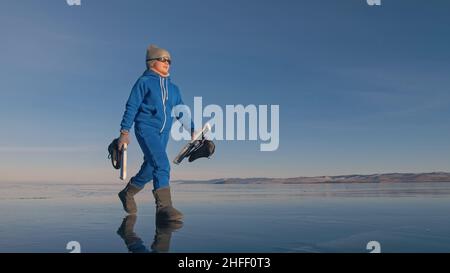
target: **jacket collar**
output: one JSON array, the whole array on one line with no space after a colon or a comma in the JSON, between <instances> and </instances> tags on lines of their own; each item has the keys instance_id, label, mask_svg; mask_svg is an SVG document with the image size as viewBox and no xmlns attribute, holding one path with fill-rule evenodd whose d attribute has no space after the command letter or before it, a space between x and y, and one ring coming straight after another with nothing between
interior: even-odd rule
<instances>
[{"instance_id":1,"label":"jacket collar","mask_svg":"<svg viewBox=\"0 0 450 273\"><path fill-rule=\"evenodd\" d=\"M154 71L150 69L148 69L142 74L145 76L150 76L166 78L170 79L170 73L167 77L163 77L158 74Z\"/></svg>"}]
</instances>

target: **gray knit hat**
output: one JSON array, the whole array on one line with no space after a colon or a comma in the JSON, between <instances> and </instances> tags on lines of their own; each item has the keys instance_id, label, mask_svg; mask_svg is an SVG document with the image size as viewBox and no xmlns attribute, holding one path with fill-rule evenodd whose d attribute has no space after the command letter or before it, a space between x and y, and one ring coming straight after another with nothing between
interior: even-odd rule
<instances>
[{"instance_id":1,"label":"gray knit hat","mask_svg":"<svg viewBox=\"0 0 450 273\"><path fill-rule=\"evenodd\" d=\"M146 59L147 64L150 66L155 61L148 61L155 58L164 57L168 57L169 59L171 58L170 53L166 50L162 48L157 47L157 46L152 44L147 48Z\"/></svg>"}]
</instances>

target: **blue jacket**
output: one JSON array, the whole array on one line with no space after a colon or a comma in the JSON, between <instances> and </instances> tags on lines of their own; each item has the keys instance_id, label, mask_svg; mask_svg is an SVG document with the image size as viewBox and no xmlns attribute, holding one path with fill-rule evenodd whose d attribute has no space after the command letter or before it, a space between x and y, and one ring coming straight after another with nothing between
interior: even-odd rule
<instances>
[{"instance_id":1,"label":"blue jacket","mask_svg":"<svg viewBox=\"0 0 450 273\"><path fill-rule=\"evenodd\" d=\"M121 124L121 129L130 130L135 121L135 126L146 125L158 129L160 133L167 133L171 130L172 122L171 112L174 106L184 104L178 87L172 83L169 77L165 78L150 70L146 70L140 78L136 82L132 89L126 105L126 109L123 116ZM194 125L191 118L191 122L190 126L191 134L194 130ZM189 124L183 124L184 128L188 128ZM182 113L175 118L179 119L182 117Z\"/></svg>"}]
</instances>

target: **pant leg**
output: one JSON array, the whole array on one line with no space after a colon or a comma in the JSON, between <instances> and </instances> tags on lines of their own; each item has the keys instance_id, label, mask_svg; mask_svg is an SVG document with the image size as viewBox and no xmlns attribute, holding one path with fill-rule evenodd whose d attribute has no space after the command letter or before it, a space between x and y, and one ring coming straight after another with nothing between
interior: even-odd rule
<instances>
[{"instance_id":1,"label":"pant leg","mask_svg":"<svg viewBox=\"0 0 450 273\"><path fill-rule=\"evenodd\" d=\"M159 131L152 128L141 128L136 131L136 137L145 156L145 160L142 166L143 170L141 175L136 175L137 177L133 181L140 181L140 185L144 185L153 179L153 186L155 190L160 188L169 186L170 174L170 164L167 156L166 149L168 138L168 134L160 134ZM150 171L152 175L150 177Z\"/></svg>"},{"instance_id":2,"label":"pant leg","mask_svg":"<svg viewBox=\"0 0 450 273\"><path fill-rule=\"evenodd\" d=\"M165 152L166 150L170 134L170 131L166 132L164 132L161 136L161 143L164 149Z\"/></svg>"},{"instance_id":3,"label":"pant leg","mask_svg":"<svg viewBox=\"0 0 450 273\"><path fill-rule=\"evenodd\" d=\"M169 159L166 151L167 149L167 145L170 134L170 131L166 132L161 133L161 138L160 140L161 146L163 153L161 153L161 161L161 165L164 170L164 175L168 174L167 175L167 177L163 177L164 180L157 185L158 186L153 188L157 189L158 188L169 187L170 185L170 174L171 168ZM157 177L156 179L160 179L160 174L156 173Z\"/></svg>"},{"instance_id":4,"label":"pant leg","mask_svg":"<svg viewBox=\"0 0 450 273\"><path fill-rule=\"evenodd\" d=\"M141 189L149 182L153 179L153 172L154 170L153 165L150 158L144 154L144 162L143 162L139 171L135 176L131 178L131 184Z\"/></svg>"}]
</instances>

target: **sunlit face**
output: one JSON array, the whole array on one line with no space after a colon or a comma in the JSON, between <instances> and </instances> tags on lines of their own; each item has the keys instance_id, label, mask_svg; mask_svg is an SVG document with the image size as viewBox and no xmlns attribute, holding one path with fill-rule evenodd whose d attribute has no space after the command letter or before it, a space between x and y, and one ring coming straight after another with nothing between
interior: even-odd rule
<instances>
[{"instance_id":1,"label":"sunlit face","mask_svg":"<svg viewBox=\"0 0 450 273\"><path fill-rule=\"evenodd\" d=\"M165 75L169 73L170 66L169 61L170 59L166 57L164 57L160 59L162 60L156 60L153 64L152 68L158 72L163 75Z\"/></svg>"}]
</instances>

